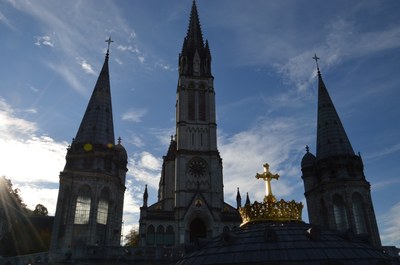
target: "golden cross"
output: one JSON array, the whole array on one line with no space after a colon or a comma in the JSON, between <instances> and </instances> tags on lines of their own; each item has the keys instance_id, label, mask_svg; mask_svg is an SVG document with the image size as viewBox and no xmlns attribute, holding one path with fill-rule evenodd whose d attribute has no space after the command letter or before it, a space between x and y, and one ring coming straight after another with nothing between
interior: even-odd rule
<instances>
[{"instance_id":1,"label":"golden cross","mask_svg":"<svg viewBox=\"0 0 400 265\"><path fill-rule=\"evenodd\" d=\"M262 173L258 173L256 174L256 178L258 179L262 178L265 182L266 180L266 196L272 196L272 191L270 181L273 179L279 180L279 175L277 174L272 174L269 170L269 165L270 164L266 163L262 166L264 167L264 172Z\"/></svg>"}]
</instances>

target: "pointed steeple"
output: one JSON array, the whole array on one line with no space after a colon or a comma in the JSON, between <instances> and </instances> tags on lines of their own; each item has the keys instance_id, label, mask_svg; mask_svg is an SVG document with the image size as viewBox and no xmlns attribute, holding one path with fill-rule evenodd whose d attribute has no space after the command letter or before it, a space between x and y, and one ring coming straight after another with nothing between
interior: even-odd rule
<instances>
[{"instance_id":1,"label":"pointed steeple","mask_svg":"<svg viewBox=\"0 0 400 265\"><path fill-rule=\"evenodd\" d=\"M186 37L185 37L183 42L182 51L179 57L179 70L180 74L188 75L193 76L211 76L211 55L209 46L208 42L204 43L203 38L199 17L196 4L195 0L193 2L189 22L189 24Z\"/></svg>"},{"instance_id":2,"label":"pointed steeple","mask_svg":"<svg viewBox=\"0 0 400 265\"><path fill-rule=\"evenodd\" d=\"M237 189L237 194L236 198L237 204L237 208L238 210L241 206L241 197L239 189L239 186Z\"/></svg>"},{"instance_id":3,"label":"pointed steeple","mask_svg":"<svg viewBox=\"0 0 400 265\"><path fill-rule=\"evenodd\" d=\"M350 154L354 156L354 152L341 121L324 83L317 63L318 77L318 109L317 132L317 150L316 155L317 159L322 159L330 156ZM319 58L315 56L314 58L317 62Z\"/></svg>"},{"instance_id":4,"label":"pointed steeple","mask_svg":"<svg viewBox=\"0 0 400 265\"><path fill-rule=\"evenodd\" d=\"M109 56L109 49L107 49L104 63L85 112L84 116L82 120L74 142L76 144L91 144L114 145L115 141L114 134L113 120L111 99L110 86L108 62ZM109 38L108 43L113 42Z\"/></svg>"},{"instance_id":5,"label":"pointed steeple","mask_svg":"<svg viewBox=\"0 0 400 265\"><path fill-rule=\"evenodd\" d=\"M147 208L148 204L148 196L147 183L145 186L145 190L143 196L143 206L141 207Z\"/></svg>"},{"instance_id":6,"label":"pointed steeple","mask_svg":"<svg viewBox=\"0 0 400 265\"><path fill-rule=\"evenodd\" d=\"M246 206L251 204L248 192L247 192L245 206Z\"/></svg>"},{"instance_id":7,"label":"pointed steeple","mask_svg":"<svg viewBox=\"0 0 400 265\"><path fill-rule=\"evenodd\" d=\"M189 25L186 38L187 42L188 45L192 47L199 47L203 48L204 45L202 33L199 18L196 3L194 0L193 2L190 16Z\"/></svg>"}]
</instances>

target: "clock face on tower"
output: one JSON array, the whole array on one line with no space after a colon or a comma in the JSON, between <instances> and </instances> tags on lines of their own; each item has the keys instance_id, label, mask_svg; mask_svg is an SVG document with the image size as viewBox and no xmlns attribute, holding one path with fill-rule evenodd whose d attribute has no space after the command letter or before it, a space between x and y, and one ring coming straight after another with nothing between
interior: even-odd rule
<instances>
[{"instance_id":1,"label":"clock face on tower","mask_svg":"<svg viewBox=\"0 0 400 265\"><path fill-rule=\"evenodd\" d=\"M189 169L188 171L191 176L196 177L201 177L205 175L206 171L206 166L204 162L199 160L192 160L189 165Z\"/></svg>"}]
</instances>

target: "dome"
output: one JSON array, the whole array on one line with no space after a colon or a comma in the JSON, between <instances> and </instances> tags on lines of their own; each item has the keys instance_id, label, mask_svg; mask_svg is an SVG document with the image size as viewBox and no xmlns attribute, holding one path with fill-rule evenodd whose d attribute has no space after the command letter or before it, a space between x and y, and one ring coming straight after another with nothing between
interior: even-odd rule
<instances>
[{"instance_id":1,"label":"dome","mask_svg":"<svg viewBox=\"0 0 400 265\"><path fill-rule=\"evenodd\" d=\"M225 228L221 235L214 238L196 250L183 256L177 265L224 264L231 264L302 265L400 265L399 261L395 261L381 249L376 248L349 232L344 233L333 230L328 230L321 227L311 225L301 221L302 204L294 201L287 202L282 199L278 202L273 195L271 189L270 180L279 178L279 174L272 174L269 170L269 165L265 162L263 174L257 173L255 178L264 180L269 188L262 204L257 202L247 204L239 209L243 222L240 228L230 230ZM306 161L315 157L307 151Z\"/></svg>"},{"instance_id":2,"label":"dome","mask_svg":"<svg viewBox=\"0 0 400 265\"><path fill-rule=\"evenodd\" d=\"M302 168L313 165L316 159L316 157L311 153L307 151L305 155L303 157L301 162L301 166Z\"/></svg>"},{"instance_id":3,"label":"dome","mask_svg":"<svg viewBox=\"0 0 400 265\"><path fill-rule=\"evenodd\" d=\"M193 264L251 264L310 265L327 265L331 264L342 265L348 264L359 265L400 264L395 262L381 250L373 247L363 242L348 234L342 234L333 230L325 230L303 222L263 222L259 223L249 223L235 230L230 231L226 231L219 236L213 239L204 246L195 251L184 256L176 265Z\"/></svg>"},{"instance_id":4,"label":"dome","mask_svg":"<svg viewBox=\"0 0 400 265\"><path fill-rule=\"evenodd\" d=\"M128 158L126 149L122 146L120 142L116 145L115 146L115 150L117 150L120 154L120 155L124 160L128 160L126 159Z\"/></svg>"}]
</instances>

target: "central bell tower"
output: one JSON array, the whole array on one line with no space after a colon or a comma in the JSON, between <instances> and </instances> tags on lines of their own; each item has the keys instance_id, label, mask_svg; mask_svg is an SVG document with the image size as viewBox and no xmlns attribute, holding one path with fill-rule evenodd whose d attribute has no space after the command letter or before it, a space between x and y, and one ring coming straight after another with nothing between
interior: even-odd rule
<instances>
[{"instance_id":1,"label":"central bell tower","mask_svg":"<svg viewBox=\"0 0 400 265\"><path fill-rule=\"evenodd\" d=\"M194 191L207 191L207 196L210 201L214 201L213 206L215 207L222 208L223 195L222 185L222 162L217 147L214 78L211 73L211 56L208 41L204 44L195 1L193 3L187 35L184 39L182 51L179 57L179 75L177 91L176 110L176 168L177 172L176 185L176 199L175 203L177 207L186 207L187 203L186 196Z\"/></svg>"},{"instance_id":2,"label":"central bell tower","mask_svg":"<svg viewBox=\"0 0 400 265\"><path fill-rule=\"evenodd\" d=\"M217 146L217 131L215 101L214 78L211 72L211 55L208 40L204 43L197 9L196 2L193 1L187 34L183 42L182 50L179 56L179 74L176 95L176 135L172 137L167 154L163 158L163 163L158 193L158 202L147 207L147 188L144 195L144 202L141 208L140 225L141 245L173 245L190 244L201 238L210 238L221 233L225 229L240 225L241 219L237 210L224 202L223 193L223 184L222 161Z\"/></svg>"}]
</instances>

